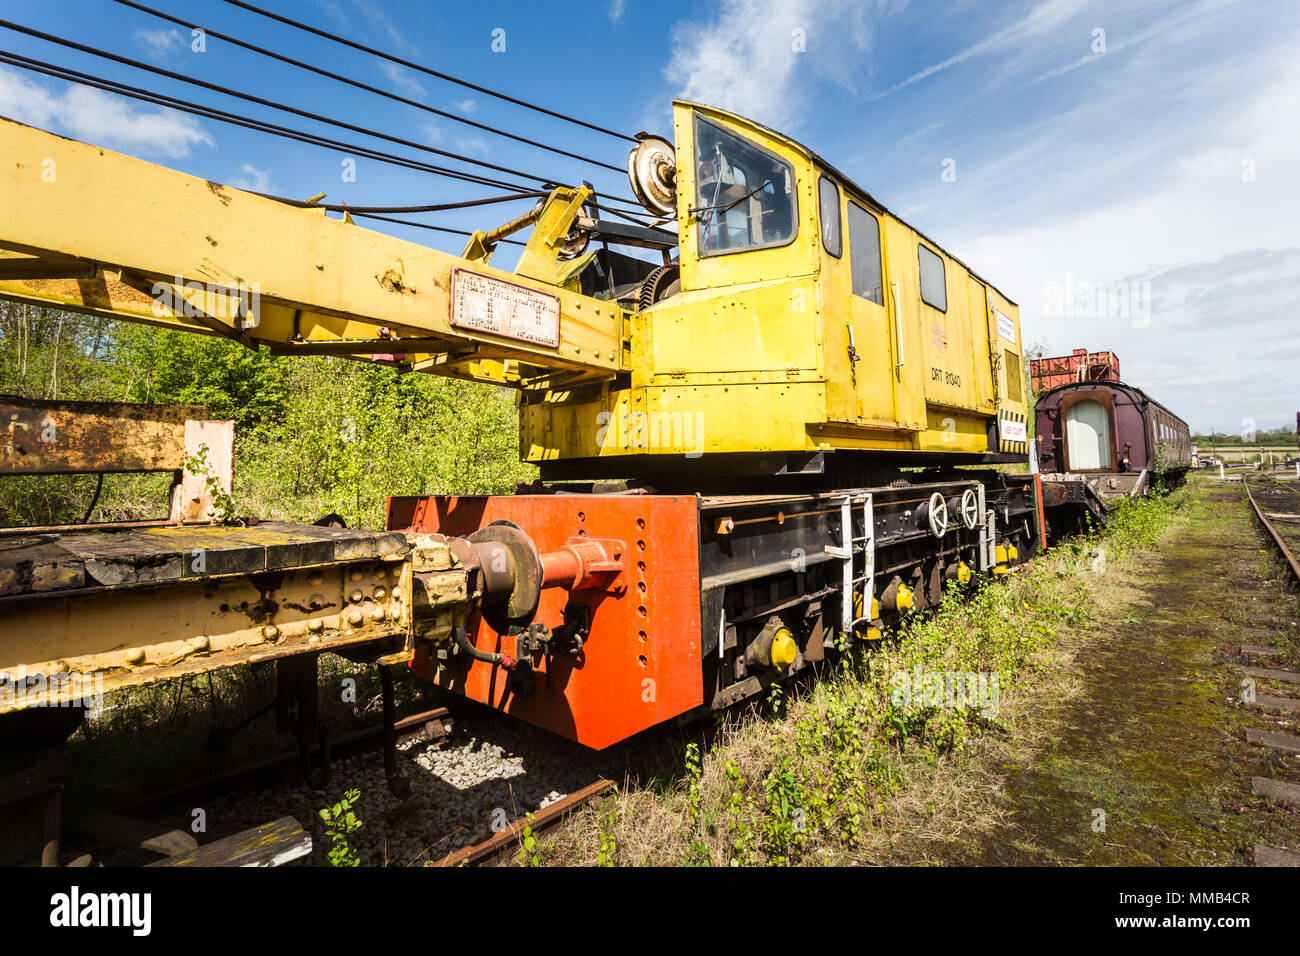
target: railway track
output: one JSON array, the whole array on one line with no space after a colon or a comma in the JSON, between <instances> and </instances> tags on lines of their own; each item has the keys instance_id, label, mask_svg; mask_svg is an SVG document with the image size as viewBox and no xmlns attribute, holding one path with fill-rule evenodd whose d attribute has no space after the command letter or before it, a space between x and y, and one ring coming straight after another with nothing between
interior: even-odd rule
<instances>
[{"instance_id":1,"label":"railway track","mask_svg":"<svg viewBox=\"0 0 1300 956\"><path fill-rule=\"evenodd\" d=\"M135 813L142 813L166 804L252 785L274 783L281 773L299 763L301 758L296 749L163 790L156 791L134 800L121 809ZM392 725L399 744L418 734L427 734L432 740L448 735L453 724L453 716L446 707L438 707L399 719ZM342 735L329 743L332 756L363 753L381 743L384 731L380 723ZM318 756L318 751L312 751L312 757Z\"/></svg>"},{"instance_id":2,"label":"railway track","mask_svg":"<svg viewBox=\"0 0 1300 956\"><path fill-rule=\"evenodd\" d=\"M508 861L527 828L534 834L558 824L572 813L597 802L617 787L613 780L600 779L541 810L514 821L484 840L442 857L434 865L440 867L496 865Z\"/></svg>"},{"instance_id":3,"label":"railway track","mask_svg":"<svg viewBox=\"0 0 1300 956\"><path fill-rule=\"evenodd\" d=\"M1300 484L1288 484L1271 477L1247 478L1244 482L1248 500L1257 518L1289 567L1294 583L1300 587L1300 560L1296 559L1300 551Z\"/></svg>"},{"instance_id":4,"label":"railway track","mask_svg":"<svg viewBox=\"0 0 1300 956\"><path fill-rule=\"evenodd\" d=\"M285 774L301 763L302 756L296 749L172 786L153 790L111 810L77 804L66 808L64 823L71 845L78 847L69 854L80 866L125 854L153 860L156 865L248 865L241 834L201 844L184 830L158 822L168 808L185 803L191 806L229 792L282 786ZM454 719L448 708L438 707L393 721L394 744L402 744L422 735L436 741L450 734ZM376 723L329 740L329 753L338 758L365 754L382 745L386 726ZM292 858L305 854L311 847L310 839L292 817L281 817L276 823L284 825L283 840L273 840L258 827L242 832L256 843L299 843L306 848ZM50 849L52 864L65 848L56 843ZM222 843L234 848L234 857L225 857L219 850ZM318 749L309 755L315 760L322 758ZM258 865L269 865L259 857Z\"/></svg>"}]
</instances>

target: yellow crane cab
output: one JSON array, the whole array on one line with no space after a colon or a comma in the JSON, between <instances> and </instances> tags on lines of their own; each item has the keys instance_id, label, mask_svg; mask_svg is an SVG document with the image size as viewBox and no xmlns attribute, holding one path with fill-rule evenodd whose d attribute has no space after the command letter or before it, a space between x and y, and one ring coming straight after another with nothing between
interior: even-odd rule
<instances>
[{"instance_id":1,"label":"yellow crane cab","mask_svg":"<svg viewBox=\"0 0 1300 956\"><path fill-rule=\"evenodd\" d=\"M593 391L524 395L522 439L525 457L542 465L543 477L641 475L670 460L674 473L716 469L757 475L819 471L885 454L909 464L1025 461L1027 450L1026 411L1017 305L934 242L908 225L824 160L789 138L732 113L680 100L674 104L675 149L658 140L661 153L673 148L673 167L648 176L637 195L667 193L678 230L678 256L643 291L631 320L625 374Z\"/></svg>"}]
</instances>

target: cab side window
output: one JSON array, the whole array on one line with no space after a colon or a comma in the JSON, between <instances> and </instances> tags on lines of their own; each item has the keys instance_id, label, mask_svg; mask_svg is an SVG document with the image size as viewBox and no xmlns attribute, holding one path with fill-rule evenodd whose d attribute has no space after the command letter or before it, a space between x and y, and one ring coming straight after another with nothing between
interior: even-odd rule
<instances>
[{"instance_id":1,"label":"cab side window","mask_svg":"<svg viewBox=\"0 0 1300 956\"><path fill-rule=\"evenodd\" d=\"M852 293L883 306L883 296L879 221L873 214L855 203L850 202L848 206L848 221L852 284Z\"/></svg>"},{"instance_id":2,"label":"cab side window","mask_svg":"<svg viewBox=\"0 0 1300 956\"><path fill-rule=\"evenodd\" d=\"M836 185L823 175L819 181L819 211L821 223L823 244L828 254L839 259L842 254L842 242L839 191Z\"/></svg>"},{"instance_id":3,"label":"cab side window","mask_svg":"<svg viewBox=\"0 0 1300 956\"><path fill-rule=\"evenodd\" d=\"M918 244L919 256L920 292L922 300L927 304L946 313L946 284L944 264L940 256L925 246Z\"/></svg>"}]
</instances>

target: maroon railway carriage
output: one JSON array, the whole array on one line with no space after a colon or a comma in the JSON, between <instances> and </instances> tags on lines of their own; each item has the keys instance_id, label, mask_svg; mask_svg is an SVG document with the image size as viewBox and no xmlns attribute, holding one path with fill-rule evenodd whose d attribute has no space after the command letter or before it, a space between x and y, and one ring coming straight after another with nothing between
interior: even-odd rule
<instances>
[{"instance_id":1,"label":"maroon railway carriage","mask_svg":"<svg viewBox=\"0 0 1300 956\"><path fill-rule=\"evenodd\" d=\"M1120 382L1086 381L1067 384L1052 389L1039 396L1036 411L1038 459L1042 473L1081 476L1102 501L1139 495L1157 481L1167 485L1180 483L1191 464L1191 437L1187 423L1136 387Z\"/></svg>"}]
</instances>

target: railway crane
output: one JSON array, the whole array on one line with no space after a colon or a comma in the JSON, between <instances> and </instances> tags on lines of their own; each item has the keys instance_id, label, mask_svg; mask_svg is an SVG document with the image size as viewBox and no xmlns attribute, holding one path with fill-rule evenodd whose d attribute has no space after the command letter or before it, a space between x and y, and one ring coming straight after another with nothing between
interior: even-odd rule
<instances>
[{"instance_id":1,"label":"railway crane","mask_svg":"<svg viewBox=\"0 0 1300 956\"><path fill-rule=\"evenodd\" d=\"M599 749L656 725L736 703L856 642L878 640L887 623L939 601L947 585L1007 571L1039 546L1043 519L1034 476L993 467L1026 463L1029 438L1018 307L1000 291L800 143L735 114L678 100L671 139L641 135L627 160L634 192L658 223L639 227L604 218L589 185L550 188L529 214L473 235L455 256L330 217L317 203L288 204L5 120L0 122L0 297L229 339L281 355L333 355L516 389L521 457L539 467L540 481L507 496L393 496L381 531L266 522L250 527L219 523L204 508L152 527L24 529L0 538L0 713L29 716L33 705L75 698L58 675L94 674L107 691L255 661L280 661L281 692L312 714L314 661L324 651L411 669L426 681ZM37 436L42 421L76 435L77 408L11 411L4 471L75 470ZM502 239L528 232L512 272L491 263ZM77 452L111 470L124 450L106 439Z\"/></svg>"}]
</instances>

